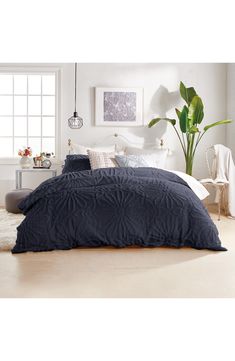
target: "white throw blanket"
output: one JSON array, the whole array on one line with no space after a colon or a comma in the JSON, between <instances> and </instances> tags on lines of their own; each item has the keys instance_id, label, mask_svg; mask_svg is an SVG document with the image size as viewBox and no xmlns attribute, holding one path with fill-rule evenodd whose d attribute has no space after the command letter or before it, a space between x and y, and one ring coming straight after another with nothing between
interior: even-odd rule
<instances>
[{"instance_id":1,"label":"white throw blanket","mask_svg":"<svg viewBox=\"0 0 235 361\"><path fill-rule=\"evenodd\" d=\"M232 156L231 150L223 145L219 144L215 145L214 146L216 158L216 162L214 165L216 168L216 179L221 180L227 181L229 182L227 190L228 190L227 194L228 210L231 216L235 218L235 167Z\"/></svg>"}]
</instances>

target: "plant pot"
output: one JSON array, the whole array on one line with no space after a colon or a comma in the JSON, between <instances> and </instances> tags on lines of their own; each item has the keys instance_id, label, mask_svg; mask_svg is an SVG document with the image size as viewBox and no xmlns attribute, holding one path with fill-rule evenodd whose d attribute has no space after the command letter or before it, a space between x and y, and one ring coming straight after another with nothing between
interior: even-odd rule
<instances>
[{"instance_id":1,"label":"plant pot","mask_svg":"<svg viewBox=\"0 0 235 361\"><path fill-rule=\"evenodd\" d=\"M23 156L22 158L21 156L20 162L19 162L22 169L27 169L31 168L32 163L31 158L27 157L28 156Z\"/></svg>"}]
</instances>

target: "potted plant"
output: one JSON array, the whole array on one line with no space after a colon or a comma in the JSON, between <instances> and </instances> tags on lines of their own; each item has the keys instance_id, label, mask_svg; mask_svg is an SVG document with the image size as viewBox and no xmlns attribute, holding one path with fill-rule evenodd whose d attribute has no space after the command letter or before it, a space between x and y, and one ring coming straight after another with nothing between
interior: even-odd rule
<instances>
[{"instance_id":1,"label":"potted plant","mask_svg":"<svg viewBox=\"0 0 235 361\"><path fill-rule=\"evenodd\" d=\"M24 169L30 168L32 163L31 160L32 153L32 149L29 147L21 149L19 149L18 154L20 157L21 155L20 164L21 168Z\"/></svg>"},{"instance_id":2,"label":"potted plant","mask_svg":"<svg viewBox=\"0 0 235 361\"><path fill-rule=\"evenodd\" d=\"M155 118L150 121L148 125L149 128L157 124L160 120L164 120L170 123L173 127L176 133L181 145L184 154L186 167L186 173L192 176L193 163L196 150L200 141L206 132L211 128L218 125L226 124L231 122L231 120L223 120L207 125L201 130L198 127L201 123L204 117L204 107L203 103L201 99L197 94L193 87L186 88L182 81L180 84L180 94L186 103L181 110L175 109L179 123L180 129L180 133L176 127L176 119L164 118Z\"/></svg>"}]
</instances>

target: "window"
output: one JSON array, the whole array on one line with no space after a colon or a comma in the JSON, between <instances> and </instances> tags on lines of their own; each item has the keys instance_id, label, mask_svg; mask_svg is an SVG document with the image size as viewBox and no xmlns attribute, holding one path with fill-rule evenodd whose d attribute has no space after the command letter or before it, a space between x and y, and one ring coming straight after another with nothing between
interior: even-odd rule
<instances>
[{"instance_id":1,"label":"window","mask_svg":"<svg viewBox=\"0 0 235 361\"><path fill-rule=\"evenodd\" d=\"M18 150L23 147L30 146L33 151L33 155L39 155L41 152L56 153L56 132L57 116L56 105L57 101L56 78L56 72L48 73L0 73L0 158L12 158L18 156Z\"/></svg>"}]
</instances>

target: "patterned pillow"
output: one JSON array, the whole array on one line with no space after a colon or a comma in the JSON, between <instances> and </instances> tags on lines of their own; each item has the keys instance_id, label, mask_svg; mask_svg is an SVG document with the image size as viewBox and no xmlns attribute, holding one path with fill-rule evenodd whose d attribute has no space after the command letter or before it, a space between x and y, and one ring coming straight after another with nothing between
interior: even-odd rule
<instances>
[{"instance_id":1,"label":"patterned pillow","mask_svg":"<svg viewBox=\"0 0 235 361\"><path fill-rule=\"evenodd\" d=\"M113 158L115 157L115 153L114 152L110 153L102 152L98 152L90 150L87 150L91 167L91 169L106 168L115 167L115 165L111 158Z\"/></svg>"},{"instance_id":2,"label":"patterned pillow","mask_svg":"<svg viewBox=\"0 0 235 361\"><path fill-rule=\"evenodd\" d=\"M89 159L87 155L75 154L77 155L67 155L65 161L64 168L63 166L62 174L72 172L78 171L89 170L91 169Z\"/></svg>"},{"instance_id":3,"label":"patterned pillow","mask_svg":"<svg viewBox=\"0 0 235 361\"><path fill-rule=\"evenodd\" d=\"M117 155L116 154L115 159L119 167L148 167L148 163L145 161L143 156L139 155Z\"/></svg>"},{"instance_id":4,"label":"patterned pillow","mask_svg":"<svg viewBox=\"0 0 235 361\"><path fill-rule=\"evenodd\" d=\"M143 156L149 167L165 168L168 151L167 149L146 149L148 148L143 149L131 147L126 147L125 150L125 154L128 155L139 155Z\"/></svg>"}]
</instances>

